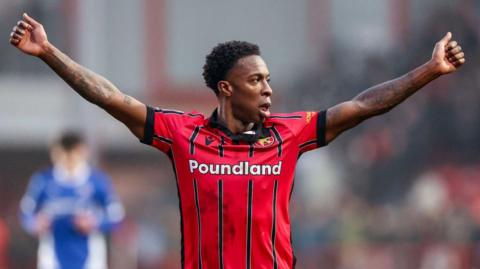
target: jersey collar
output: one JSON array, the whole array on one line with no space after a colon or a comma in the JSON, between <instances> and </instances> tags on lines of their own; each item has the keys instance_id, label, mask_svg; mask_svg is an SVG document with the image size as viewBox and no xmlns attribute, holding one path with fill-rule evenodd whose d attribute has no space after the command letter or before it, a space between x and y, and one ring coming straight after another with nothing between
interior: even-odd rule
<instances>
[{"instance_id":1,"label":"jersey collar","mask_svg":"<svg viewBox=\"0 0 480 269\"><path fill-rule=\"evenodd\" d=\"M209 127L215 128L221 131L231 139L235 144L241 141L249 143L255 143L258 139L268 137L270 136L270 132L262 123L256 124L253 126L252 130L244 132L239 134L235 134L218 119L218 112L216 108L208 120Z\"/></svg>"},{"instance_id":2,"label":"jersey collar","mask_svg":"<svg viewBox=\"0 0 480 269\"><path fill-rule=\"evenodd\" d=\"M59 183L76 186L81 185L88 181L91 171L90 166L86 163L82 163L77 166L73 173L68 172L66 168L63 167L59 164L55 164L53 167L53 171L54 179Z\"/></svg>"}]
</instances>

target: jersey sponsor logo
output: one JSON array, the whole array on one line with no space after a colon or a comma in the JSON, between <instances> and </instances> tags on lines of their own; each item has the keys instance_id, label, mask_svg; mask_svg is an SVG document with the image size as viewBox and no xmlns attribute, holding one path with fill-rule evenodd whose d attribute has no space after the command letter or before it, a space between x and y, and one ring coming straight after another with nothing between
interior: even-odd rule
<instances>
[{"instance_id":1,"label":"jersey sponsor logo","mask_svg":"<svg viewBox=\"0 0 480 269\"><path fill-rule=\"evenodd\" d=\"M282 161L279 161L276 165L262 164L256 164L252 165L247 161L243 161L233 165L229 164L214 164L200 163L195 160L189 160L189 167L191 173L197 172L201 174L224 175L280 175L282 165Z\"/></svg>"},{"instance_id":2,"label":"jersey sponsor logo","mask_svg":"<svg viewBox=\"0 0 480 269\"><path fill-rule=\"evenodd\" d=\"M275 140L273 136L271 136L269 137L261 138L254 144L258 146L265 147L270 146L274 144Z\"/></svg>"}]
</instances>

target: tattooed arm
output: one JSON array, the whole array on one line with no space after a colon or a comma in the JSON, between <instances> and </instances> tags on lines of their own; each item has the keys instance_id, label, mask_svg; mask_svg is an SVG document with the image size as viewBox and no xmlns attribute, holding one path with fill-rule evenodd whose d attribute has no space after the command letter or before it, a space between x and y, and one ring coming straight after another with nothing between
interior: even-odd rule
<instances>
[{"instance_id":1,"label":"tattooed arm","mask_svg":"<svg viewBox=\"0 0 480 269\"><path fill-rule=\"evenodd\" d=\"M142 139L144 135L144 128L146 117L146 108L144 104L133 98L124 94L105 78L91 71L75 62L48 42L46 33L42 25L24 13L23 20L19 21L12 31L10 37L10 43L23 52L40 58L79 94L88 101L102 108L114 117L125 124L135 136Z\"/></svg>"},{"instance_id":2,"label":"tattooed arm","mask_svg":"<svg viewBox=\"0 0 480 269\"><path fill-rule=\"evenodd\" d=\"M451 33L447 33L435 46L431 60L421 66L401 77L372 87L364 91L351 100L337 105L327 110L327 128L326 139L329 143L344 131L357 125L366 119L387 112L413 94L424 86L438 77L456 71L465 61L464 54L461 47L455 41L451 41Z\"/></svg>"}]
</instances>

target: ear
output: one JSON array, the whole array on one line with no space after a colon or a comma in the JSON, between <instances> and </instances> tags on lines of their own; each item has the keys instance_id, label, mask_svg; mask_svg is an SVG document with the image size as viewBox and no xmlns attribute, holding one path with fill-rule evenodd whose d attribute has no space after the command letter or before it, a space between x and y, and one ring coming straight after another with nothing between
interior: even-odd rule
<instances>
[{"instance_id":1,"label":"ear","mask_svg":"<svg viewBox=\"0 0 480 269\"><path fill-rule=\"evenodd\" d=\"M230 96L231 96L233 91L233 87L231 85L228 81L223 80L218 82L217 87L219 91L219 95Z\"/></svg>"}]
</instances>

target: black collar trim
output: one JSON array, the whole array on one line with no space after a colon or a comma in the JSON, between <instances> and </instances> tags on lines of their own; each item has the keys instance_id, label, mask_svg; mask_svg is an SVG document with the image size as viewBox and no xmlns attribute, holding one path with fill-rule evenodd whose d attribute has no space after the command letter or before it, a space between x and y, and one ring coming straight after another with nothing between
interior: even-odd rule
<instances>
[{"instance_id":1,"label":"black collar trim","mask_svg":"<svg viewBox=\"0 0 480 269\"><path fill-rule=\"evenodd\" d=\"M255 143L258 139L267 137L271 136L269 131L262 123L256 124L253 126L252 130L238 134L235 134L218 119L218 112L216 108L210 117L208 121L210 127L219 129L221 131L225 134L235 143L237 143L241 141L249 143Z\"/></svg>"}]
</instances>

